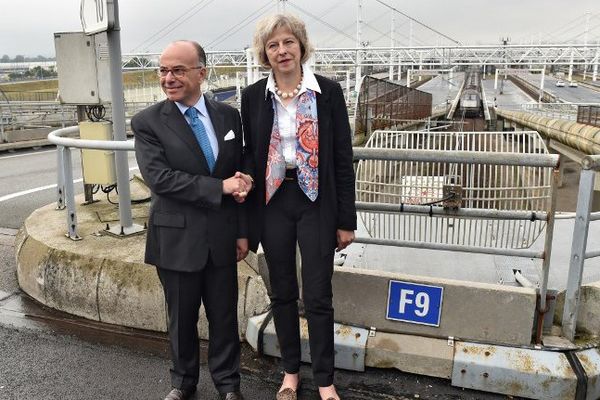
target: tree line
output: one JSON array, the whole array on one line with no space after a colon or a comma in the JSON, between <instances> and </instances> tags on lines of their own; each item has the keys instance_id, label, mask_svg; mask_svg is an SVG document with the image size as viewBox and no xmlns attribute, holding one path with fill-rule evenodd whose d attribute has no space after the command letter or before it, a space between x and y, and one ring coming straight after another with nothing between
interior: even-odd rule
<instances>
[{"instance_id":1,"label":"tree line","mask_svg":"<svg viewBox=\"0 0 600 400\"><path fill-rule=\"evenodd\" d=\"M10 81L25 80L46 79L53 78L57 78L57 73L54 67L50 67L46 69L39 66L37 66L26 71L20 72L12 72L8 74L8 78Z\"/></svg>"},{"instance_id":2,"label":"tree line","mask_svg":"<svg viewBox=\"0 0 600 400\"><path fill-rule=\"evenodd\" d=\"M56 59L53 57L44 57L46 56L39 55L35 57L27 57L23 55L17 55L13 58L6 54L4 54L0 59L1 64L2 63L7 63L36 62L49 61L53 61Z\"/></svg>"}]
</instances>

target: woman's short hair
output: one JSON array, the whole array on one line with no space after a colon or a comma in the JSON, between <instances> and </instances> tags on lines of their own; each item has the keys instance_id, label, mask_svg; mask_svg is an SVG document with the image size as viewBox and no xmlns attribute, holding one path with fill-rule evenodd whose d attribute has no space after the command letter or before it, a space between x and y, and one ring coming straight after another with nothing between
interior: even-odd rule
<instances>
[{"instance_id":1,"label":"woman's short hair","mask_svg":"<svg viewBox=\"0 0 600 400\"><path fill-rule=\"evenodd\" d=\"M308 39L304 22L298 18L290 14L275 14L266 17L260 20L257 25L253 40L253 48L260 64L266 68L270 68L270 64L265 49L266 43L276 29L283 27L288 28L293 35L298 39L301 50L301 63L304 63L312 54L314 50Z\"/></svg>"}]
</instances>

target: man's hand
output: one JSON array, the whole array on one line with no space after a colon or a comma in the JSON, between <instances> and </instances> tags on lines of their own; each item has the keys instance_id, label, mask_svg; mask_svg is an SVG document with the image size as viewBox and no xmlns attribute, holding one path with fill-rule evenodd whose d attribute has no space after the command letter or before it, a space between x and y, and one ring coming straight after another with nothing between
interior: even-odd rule
<instances>
[{"instance_id":1,"label":"man's hand","mask_svg":"<svg viewBox=\"0 0 600 400\"><path fill-rule=\"evenodd\" d=\"M340 251L344 249L353 242L355 238L355 234L354 231L350 231L339 229L336 232L337 242L337 246L336 251Z\"/></svg>"},{"instance_id":2,"label":"man's hand","mask_svg":"<svg viewBox=\"0 0 600 400\"><path fill-rule=\"evenodd\" d=\"M224 180L223 181L223 194L227 195L237 193L243 192L245 190L245 186L244 182L241 178L236 176L239 173L235 173L237 174L233 176Z\"/></svg>"},{"instance_id":3,"label":"man's hand","mask_svg":"<svg viewBox=\"0 0 600 400\"><path fill-rule=\"evenodd\" d=\"M238 262L242 260L247 256L249 251L248 246L248 239L244 238L240 238L236 240L237 254L237 260Z\"/></svg>"},{"instance_id":4,"label":"man's hand","mask_svg":"<svg viewBox=\"0 0 600 400\"><path fill-rule=\"evenodd\" d=\"M253 187L253 180L251 176L240 172L236 172L234 177L240 179L243 183L243 190L233 192L232 194L235 200L239 203L244 202L247 195Z\"/></svg>"}]
</instances>

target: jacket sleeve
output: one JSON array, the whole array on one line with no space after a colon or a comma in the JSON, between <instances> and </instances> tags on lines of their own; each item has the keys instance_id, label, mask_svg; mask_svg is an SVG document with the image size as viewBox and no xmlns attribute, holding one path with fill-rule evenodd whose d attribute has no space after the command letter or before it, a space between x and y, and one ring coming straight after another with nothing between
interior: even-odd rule
<instances>
[{"instance_id":1,"label":"jacket sleeve","mask_svg":"<svg viewBox=\"0 0 600 400\"><path fill-rule=\"evenodd\" d=\"M152 192L163 197L211 209L220 208L222 196L222 180L208 176L199 175L172 168L166 156L164 146L158 138L152 128L148 125L147 120L143 115L138 114L131 120L131 127L135 137L134 144L137 162L143 177Z\"/></svg>"},{"instance_id":2,"label":"jacket sleeve","mask_svg":"<svg viewBox=\"0 0 600 400\"><path fill-rule=\"evenodd\" d=\"M357 229L357 223L355 199L355 175L353 165L353 161L352 138L347 109L344 98L341 86L336 82L331 94L332 108L333 147L335 178L335 182L337 195L338 209L337 229L353 231Z\"/></svg>"},{"instance_id":3,"label":"jacket sleeve","mask_svg":"<svg viewBox=\"0 0 600 400\"><path fill-rule=\"evenodd\" d=\"M243 163L243 172L250 175L255 179L256 177L256 172L254 158L255 144L253 141L255 136L254 132L251 131L249 103L249 94L247 89L242 92L241 110L241 114L243 129L244 145L242 165Z\"/></svg>"}]
</instances>

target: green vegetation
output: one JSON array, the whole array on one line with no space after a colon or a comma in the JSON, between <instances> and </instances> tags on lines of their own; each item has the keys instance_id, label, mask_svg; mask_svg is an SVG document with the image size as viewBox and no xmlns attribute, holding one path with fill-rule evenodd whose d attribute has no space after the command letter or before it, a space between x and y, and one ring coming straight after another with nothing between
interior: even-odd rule
<instances>
[{"instance_id":1,"label":"green vegetation","mask_svg":"<svg viewBox=\"0 0 600 400\"><path fill-rule=\"evenodd\" d=\"M41 79L45 79L55 77L57 76L57 72L56 72L54 67L49 67L47 70L39 66L30 69L24 72L16 72L8 74L9 80L18 80Z\"/></svg>"},{"instance_id":2,"label":"green vegetation","mask_svg":"<svg viewBox=\"0 0 600 400\"><path fill-rule=\"evenodd\" d=\"M12 100L45 101L53 101L56 97L58 90L58 80L50 77L56 77L56 73L51 67L52 75L46 70L40 67L35 67L24 74L14 78L19 80L11 82L0 83L0 89L6 97ZM127 71L123 72L123 84L125 88L139 87L144 86L159 86L159 79L153 68L143 70ZM236 71L245 72L245 68L241 67L217 67L211 71L212 80L218 75L226 75L235 76Z\"/></svg>"},{"instance_id":3,"label":"green vegetation","mask_svg":"<svg viewBox=\"0 0 600 400\"><path fill-rule=\"evenodd\" d=\"M9 82L0 84L0 91L17 93L33 92L52 92L56 93L58 89L58 79L42 79L40 80L32 80L20 82ZM158 78L153 70L125 72L123 76L123 83L125 87L145 84L149 86L158 85ZM39 77L39 75L30 75L32 78Z\"/></svg>"},{"instance_id":4,"label":"green vegetation","mask_svg":"<svg viewBox=\"0 0 600 400\"><path fill-rule=\"evenodd\" d=\"M22 62L34 62L53 61L54 59L55 58L50 58L39 55L35 57L27 57L23 55L17 55L13 58L6 54L4 54L0 59L1 64L2 63L8 63L13 62L17 63Z\"/></svg>"}]
</instances>

